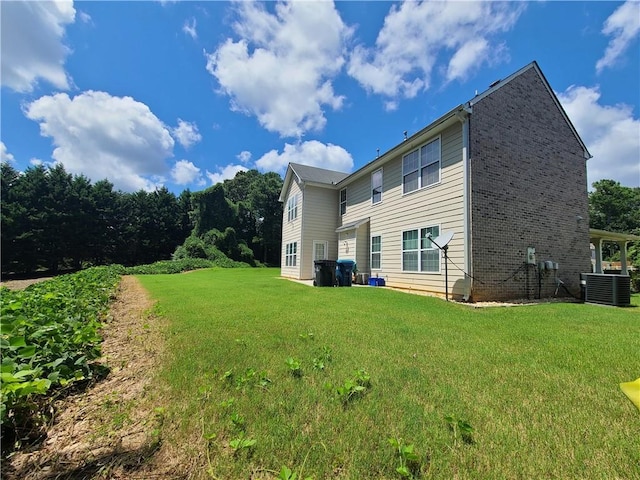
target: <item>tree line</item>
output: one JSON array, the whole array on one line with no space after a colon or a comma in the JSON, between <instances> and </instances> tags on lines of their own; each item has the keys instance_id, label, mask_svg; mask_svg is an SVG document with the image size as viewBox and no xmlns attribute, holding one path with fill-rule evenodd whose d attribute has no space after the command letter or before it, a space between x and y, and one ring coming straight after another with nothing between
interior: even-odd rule
<instances>
[{"instance_id":1,"label":"tree line","mask_svg":"<svg viewBox=\"0 0 640 480\"><path fill-rule=\"evenodd\" d=\"M91 265L120 264L127 266L147 264L177 256L192 256L202 258L229 258L254 265L260 263L278 265L280 261L280 243L282 216L282 205L277 201L283 180L277 173L262 174L255 170L241 172L234 178L199 192L184 191L177 196L164 187L151 192L141 190L134 193L119 192L107 179L92 183L86 176L69 174L61 163L52 167L34 166L20 173L5 161L1 166L1 273L29 273L45 269L54 273L62 269L78 269Z\"/></svg>"}]
</instances>

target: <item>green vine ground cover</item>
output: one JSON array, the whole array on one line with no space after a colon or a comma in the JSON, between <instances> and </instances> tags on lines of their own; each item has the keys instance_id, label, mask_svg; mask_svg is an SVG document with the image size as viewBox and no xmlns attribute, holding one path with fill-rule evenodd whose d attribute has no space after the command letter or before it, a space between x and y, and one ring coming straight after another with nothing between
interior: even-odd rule
<instances>
[{"instance_id":1,"label":"green vine ground cover","mask_svg":"<svg viewBox=\"0 0 640 480\"><path fill-rule=\"evenodd\" d=\"M640 414L619 389L619 383L640 377L640 329L639 296L633 296L634 307L624 309L582 304L561 303L479 309L380 288L312 288L277 278L279 272L273 269L202 270L186 275L158 275L138 277L158 302L157 312L170 322L167 350L172 353L160 367L165 417L162 440L181 447L185 456L198 459L195 478L400 478L404 477L501 479L558 478L638 478Z\"/></svg>"},{"instance_id":2,"label":"green vine ground cover","mask_svg":"<svg viewBox=\"0 0 640 480\"><path fill-rule=\"evenodd\" d=\"M100 338L99 331L120 278L119 268L95 267L75 274L65 275L15 291L3 287L0 292L1 397L0 416L3 434L3 448L10 448L13 442L31 441L30 435L39 435L38 426L45 422L46 395L51 398L52 393L81 381L92 378L102 368L94 361L100 357Z\"/></svg>"}]
</instances>

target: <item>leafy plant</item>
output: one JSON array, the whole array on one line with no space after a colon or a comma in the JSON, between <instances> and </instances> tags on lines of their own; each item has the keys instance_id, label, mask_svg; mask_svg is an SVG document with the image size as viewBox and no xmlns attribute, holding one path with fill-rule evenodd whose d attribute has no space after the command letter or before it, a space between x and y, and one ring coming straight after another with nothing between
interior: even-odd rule
<instances>
[{"instance_id":1,"label":"leafy plant","mask_svg":"<svg viewBox=\"0 0 640 480\"><path fill-rule=\"evenodd\" d=\"M301 362L298 360L291 357L288 357L285 361L285 362L289 369L291 374L295 377L297 378L301 378L303 374L301 367Z\"/></svg>"},{"instance_id":2,"label":"leafy plant","mask_svg":"<svg viewBox=\"0 0 640 480\"><path fill-rule=\"evenodd\" d=\"M318 356L313 359L313 368L316 370L325 370L326 366L332 359L331 349L327 346L323 346L318 355Z\"/></svg>"},{"instance_id":3,"label":"leafy plant","mask_svg":"<svg viewBox=\"0 0 640 480\"><path fill-rule=\"evenodd\" d=\"M462 419L452 415L443 417L448 424L453 433L454 439L454 446L457 446L460 440L467 444L473 443L472 433L473 435L474 430L468 421Z\"/></svg>"},{"instance_id":4,"label":"leafy plant","mask_svg":"<svg viewBox=\"0 0 640 480\"><path fill-rule=\"evenodd\" d=\"M249 450L253 448L257 442L255 439L249 437L245 437L242 432L240 436L234 439L229 442L229 446L234 450L234 455L238 455L240 451Z\"/></svg>"},{"instance_id":5,"label":"leafy plant","mask_svg":"<svg viewBox=\"0 0 640 480\"><path fill-rule=\"evenodd\" d=\"M354 377L345 381L343 384L337 387L337 395L343 405L347 406L348 403L356 398L362 397L371 386L370 376L364 369L360 369L354 372Z\"/></svg>"},{"instance_id":6,"label":"leafy plant","mask_svg":"<svg viewBox=\"0 0 640 480\"><path fill-rule=\"evenodd\" d=\"M231 416L231 421L235 428L239 430L244 431L245 427L245 421L244 417L236 412L234 412Z\"/></svg>"},{"instance_id":7,"label":"leafy plant","mask_svg":"<svg viewBox=\"0 0 640 480\"><path fill-rule=\"evenodd\" d=\"M303 340L313 340L314 336L313 332L309 332L305 334L299 334L299 338L300 338Z\"/></svg>"},{"instance_id":8,"label":"leafy plant","mask_svg":"<svg viewBox=\"0 0 640 480\"><path fill-rule=\"evenodd\" d=\"M297 480L298 478L298 474L294 472L287 467L283 466L277 478L277 480ZM305 479L303 480L312 480L311 477L305 477Z\"/></svg>"},{"instance_id":9,"label":"leafy plant","mask_svg":"<svg viewBox=\"0 0 640 480\"><path fill-rule=\"evenodd\" d=\"M395 469L402 477L411 478L419 474L422 462L419 455L415 452L413 444L405 445L402 439L390 438L387 440L394 449L400 465Z\"/></svg>"},{"instance_id":10,"label":"leafy plant","mask_svg":"<svg viewBox=\"0 0 640 480\"><path fill-rule=\"evenodd\" d=\"M226 400L221 401L219 404L221 408L227 409L233 406L235 402L235 400L233 397Z\"/></svg>"}]
</instances>

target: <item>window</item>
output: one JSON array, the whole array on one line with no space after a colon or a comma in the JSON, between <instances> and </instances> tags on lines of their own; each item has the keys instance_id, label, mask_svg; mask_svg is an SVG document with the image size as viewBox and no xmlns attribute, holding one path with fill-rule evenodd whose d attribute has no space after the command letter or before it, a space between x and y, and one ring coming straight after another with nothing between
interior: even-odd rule
<instances>
[{"instance_id":1,"label":"window","mask_svg":"<svg viewBox=\"0 0 640 480\"><path fill-rule=\"evenodd\" d=\"M287 203L288 221L292 221L296 219L297 218L298 208L298 196L297 194L290 197Z\"/></svg>"},{"instance_id":2,"label":"window","mask_svg":"<svg viewBox=\"0 0 640 480\"><path fill-rule=\"evenodd\" d=\"M432 226L424 228L418 229L403 232L402 249L402 264L403 271L409 271L439 273L440 269L440 255L439 250L430 240L429 233L434 238L439 235L439 226ZM373 251L373 238L372 240L372 253Z\"/></svg>"},{"instance_id":3,"label":"window","mask_svg":"<svg viewBox=\"0 0 640 480\"><path fill-rule=\"evenodd\" d=\"M346 213L347 199L347 193L346 188L340 191L340 215L344 215Z\"/></svg>"},{"instance_id":4,"label":"window","mask_svg":"<svg viewBox=\"0 0 640 480\"><path fill-rule=\"evenodd\" d=\"M317 260L323 260L327 259L326 253L327 251L328 242L319 241L315 241L313 242L314 252L314 261Z\"/></svg>"},{"instance_id":5,"label":"window","mask_svg":"<svg viewBox=\"0 0 640 480\"><path fill-rule=\"evenodd\" d=\"M372 173L371 181L372 185L372 203L374 204L378 203L382 201L382 185L383 175L382 168Z\"/></svg>"},{"instance_id":6,"label":"window","mask_svg":"<svg viewBox=\"0 0 640 480\"><path fill-rule=\"evenodd\" d=\"M434 184L440 182L440 162L441 158L440 137L411 152L403 157L403 193L408 193Z\"/></svg>"},{"instance_id":7,"label":"window","mask_svg":"<svg viewBox=\"0 0 640 480\"><path fill-rule=\"evenodd\" d=\"M293 242L286 245L285 264L287 266L297 266L297 242Z\"/></svg>"},{"instance_id":8,"label":"window","mask_svg":"<svg viewBox=\"0 0 640 480\"><path fill-rule=\"evenodd\" d=\"M381 269L381 236L371 236L371 269Z\"/></svg>"}]
</instances>

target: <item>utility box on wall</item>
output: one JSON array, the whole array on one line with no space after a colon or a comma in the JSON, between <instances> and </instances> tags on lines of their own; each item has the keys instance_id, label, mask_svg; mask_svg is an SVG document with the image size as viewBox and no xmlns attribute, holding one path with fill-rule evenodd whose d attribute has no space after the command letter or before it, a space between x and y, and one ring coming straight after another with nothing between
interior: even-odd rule
<instances>
[{"instance_id":1,"label":"utility box on wall","mask_svg":"<svg viewBox=\"0 0 640 480\"><path fill-rule=\"evenodd\" d=\"M536 264L535 248L533 247L528 247L527 249L526 262L527 264L534 265Z\"/></svg>"}]
</instances>

